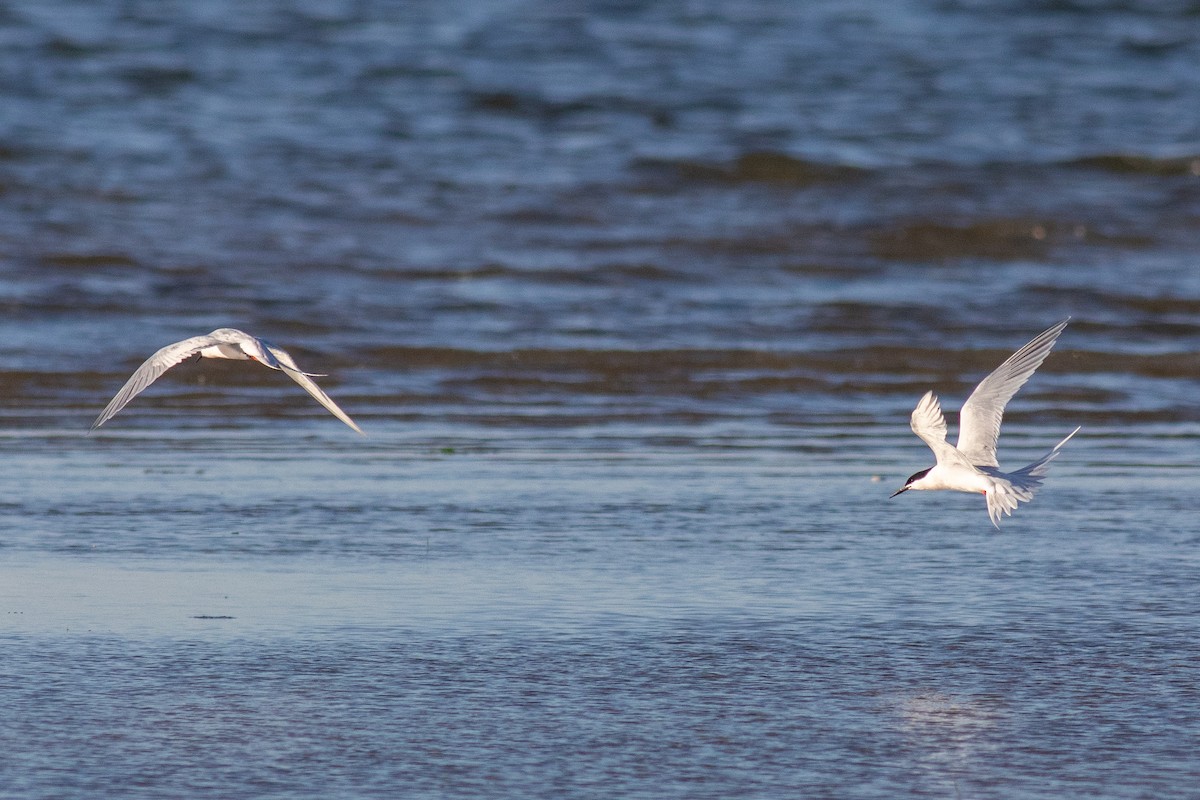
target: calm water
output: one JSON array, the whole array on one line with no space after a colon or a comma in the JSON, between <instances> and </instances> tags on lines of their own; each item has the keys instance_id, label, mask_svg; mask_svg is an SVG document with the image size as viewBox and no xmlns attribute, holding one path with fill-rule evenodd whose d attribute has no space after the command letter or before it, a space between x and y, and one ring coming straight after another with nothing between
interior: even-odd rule
<instances>
[{"instance_id":1,"label":"calm water","mask_svg":"<svg viewBox=\"0 0 1200 800\"><path fill-rule=\"evenodd\" d=\"M1200 402L1200 8L1190 2L454 2L80 2L0 2L0 709L0 797L944 798L1195 797L1200 793ZM950 410L1012 350L1066 315L1074 322L1006 417L1001 464L1019 467L1081 423L1039 497L994 531L979 497L889 493L932 457L906 426L917 397L934 387ZM370 435L361 440L279 375L242 364L182 364L93 436L83 432L132 369L162 344L223 326L241 327L288 348Z\"/></svg>"}]
</instances>

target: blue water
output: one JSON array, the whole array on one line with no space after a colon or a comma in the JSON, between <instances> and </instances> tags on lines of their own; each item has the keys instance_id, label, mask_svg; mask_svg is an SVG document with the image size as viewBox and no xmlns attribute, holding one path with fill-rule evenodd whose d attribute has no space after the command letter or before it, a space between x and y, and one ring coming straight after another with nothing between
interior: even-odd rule
<instances>
[{"instance_id":1,"label":"blue water","mask_svg":"<svg viewBox=\"0 0 1200 800\"><path fill-rule=\"evenodd\" d=\"M1191 3L1077 2L217 2L0 3L0 632L0 797L927 798L1195 797L1200 783L1198 444L1200 437L1200 226L1200 17ZM907 420L925 390L936 390L951 417L975 384L1022 343L1067 315L1073 322L1005 416L1001 466L1020 467L1081 424L1037 498L993 530L978 496L890 492L932 459ZM137 365L162 345L229 325L283 345L369 434L362 440L280 375L247 363L181 363L92 435L87 427Z\"/></svg>"},{"instance_id":2,"label":"blue water","mask_svg":"<svg viewBox=\"0 0 1200 800\"><path fill-rule=\"evenodd\" d=\"M3 773L9 796L322 796L703 797L808 794L839 796L1188 796L1197 771L1196 637L1194 463L1170 463L1178 444L1160 439L1131 453L1101 437L1078 443L1039 498L992 533L978 497L922 496L905 508L890 506L881 483L844 453L876 452L885 474L908 468L916 455L899 434L844 436L798 431L793 446L579 453L512 448L446 453L384 435L368 446L320 438L295 446L252 436L166 442L8 439L28 453L5 516Z\"/></svg>"}]
</instances>

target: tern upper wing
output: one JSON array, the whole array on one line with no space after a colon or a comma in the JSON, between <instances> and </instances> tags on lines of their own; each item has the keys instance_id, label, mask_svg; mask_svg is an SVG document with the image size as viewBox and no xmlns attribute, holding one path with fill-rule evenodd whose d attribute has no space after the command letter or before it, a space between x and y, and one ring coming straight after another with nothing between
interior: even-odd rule
<instances>
[{"instance_id":1,"label":"tern upper wing","mask_svg":"<svg viewBox=\"0 0 1200 800\"><path fill-rule=\"evenodd\" d=\"M946 440L947 426L937 396L930 390L922 398L912 413L910 423L913 432L927 444L933 452L938 463L965 462L958 450Z\"/></svg>"},{"instance_id":2,"label":"tern upper wing","mask_svg":"<svg viewBox=\"0 0 1200 800\"><path fill-rule=\"evenodd\" d=\"M289 376L322 405L339 419L361 435L366 435L356 423L310 378L308 374L301 371L292 357L285 351L279 348L268 345L267 350L277 359L284 371Z\"/></svg>"},{"instance_id":3,"label":"tern upper wing","mask_svg":"<svg viewBox=\"0 0 1200 800\"><path fill-rule=\"evenodd\" d=\"M978 385L962 407L960 414L958 449L973 465L997 467L996 447L1005 406L1039 367L1050 352L1056 340L1071 319L1067 318L1043 332L1018 350Z\"/></svg>"},{"instance_id":4,"label":"tern upper wing","mask_svg":"<svg viewBox=\"0 0 1200 800\"><path fill-rule=\"evenodd\" d=\"M165 372L185 359L221 341L210 335L192 337L163 347L148 358L131 376L91 425L91 430L96 429L117 414L121 409Z\"/></svg>"}]
</instances>

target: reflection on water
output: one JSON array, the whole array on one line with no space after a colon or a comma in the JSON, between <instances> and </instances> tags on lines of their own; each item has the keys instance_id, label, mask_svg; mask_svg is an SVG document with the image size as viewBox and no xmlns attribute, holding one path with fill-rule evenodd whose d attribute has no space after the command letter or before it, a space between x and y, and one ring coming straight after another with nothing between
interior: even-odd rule
<instances>
[{"instance_id":1,"label":"reflection on water","mask_svg":"<svg viewBox=\"0 0 1200 800\"><path fill-rule=\"evenodd\" d=\"M968 698L957 699L935 691L899 699L896 711L910 735L912 750L925 751L916 760L931 788L958 797L962 792L961 783L972 783L974 768L990 754L980 750L994 750L995 713L986 700L981 702Z\"/></svg>"}]
</instances>

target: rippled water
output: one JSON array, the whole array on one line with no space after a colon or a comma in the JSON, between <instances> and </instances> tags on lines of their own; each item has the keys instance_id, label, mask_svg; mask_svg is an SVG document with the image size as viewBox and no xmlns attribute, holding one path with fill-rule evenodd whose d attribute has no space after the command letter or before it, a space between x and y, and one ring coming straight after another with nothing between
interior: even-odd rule
<instances>
[{"instance_id":1,"label":"rippled water","mask_svg":"<svg viewBox=\"0 0 1200 800\"><path fill-rule=\"evenodd\" d=\"M5 2L0 8L0 445L6 455L0 504L0 797L1189 797L1200 783L1197 443L1200 438L1200 225L1200 16L1192 3L1080 2L309 2ZM933 387L950 410L1013 349L1067 315L1073 323L1006 416L1001 464L1022 465L1081 423L1039 497L994 531L977 496L887 495L932 458L906 425L916 398ZM370 435L362 441L281 376L243 364L181 364L92 436L83 432L125 378L157 346L221 326L241 327L288 348Z\"/></svg>"}]
</instances>

